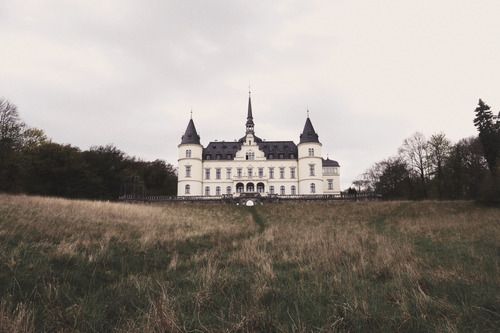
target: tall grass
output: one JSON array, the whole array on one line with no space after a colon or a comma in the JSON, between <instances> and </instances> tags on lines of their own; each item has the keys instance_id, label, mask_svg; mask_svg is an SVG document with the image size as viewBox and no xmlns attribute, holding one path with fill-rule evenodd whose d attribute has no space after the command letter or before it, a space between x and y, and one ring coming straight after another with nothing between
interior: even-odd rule
<instances>
[{"instance_id":1,"label":"tall grass","mask_svg":"<svg viewBox=\"0 0 500 333\"><path fill-rule=\"evenodd\" d=\"M160 206L81 201L34 197L0 195L0 332L65 331L100 332L108 331L127 332L286 332L378 331L493 332L500 326L500 209L481 207L469 202L399 202L274 204L249 208L224 205L173 204Z\"/></svg>"}]
</instances>

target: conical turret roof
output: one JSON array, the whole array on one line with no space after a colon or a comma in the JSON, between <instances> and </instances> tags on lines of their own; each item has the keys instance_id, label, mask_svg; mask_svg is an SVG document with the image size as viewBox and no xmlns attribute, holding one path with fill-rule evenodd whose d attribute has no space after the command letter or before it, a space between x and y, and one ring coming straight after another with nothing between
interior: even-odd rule
<instances>
[{"instance_id":1,"label":"conical turret roof","mask_svg":"<svg viewBox=\"0 0 500 333\"><path fill-rule=\"evenodd\" d=\"M312 142L319 143L319 137L317 133L316 133L312 124L309 117L307 117L305 125L302 133L300 136L300 143L307 143Z\"/></svg>"},{"instance_id":2,"label":"conical turret roof","mask_svg":"<svg viewBox=\"0 0 500 333\"><path fill-rule=\"evenodd\" d=\"M200 144L200 137L197 132L194 124L193 119L190 119L184 135L182 137L181 144Z\"/></svg>"}]
</instances>

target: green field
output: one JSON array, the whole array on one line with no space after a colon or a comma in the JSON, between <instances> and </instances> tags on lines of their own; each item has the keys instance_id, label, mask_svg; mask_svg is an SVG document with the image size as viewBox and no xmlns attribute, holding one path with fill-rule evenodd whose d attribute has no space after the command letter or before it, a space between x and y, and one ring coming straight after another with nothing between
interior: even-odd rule
<instances>
[{"instance_id":1,"label":"green field","mask_svg":"<svg viewBox=\"0 0 500 333\"><path fill-rule=\"evenodd\" d=\"M250 208L225 205L172 204L160 206L83 201L21 196L0 195L0 332L335 332L495 332L500 326L500 209L467 202L354 202L272 204Z\"/></svg>"}]
</instances>

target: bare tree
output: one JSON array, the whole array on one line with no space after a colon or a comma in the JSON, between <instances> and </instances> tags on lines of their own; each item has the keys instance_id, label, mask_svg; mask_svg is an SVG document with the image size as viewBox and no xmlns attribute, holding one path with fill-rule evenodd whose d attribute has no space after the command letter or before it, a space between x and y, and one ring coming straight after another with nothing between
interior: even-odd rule
<instances>
[{"instance_id":1,"label":"bare tree","mask_svg":"<svg viewBox=\"0 0 500 333\"><path fill-rule=\"evenodd\" d=\"M5 99L1 97L0 102L0 141L4 144L8 144L12 146L20 145L22 142L22 133L25 126L20 119L16 106Z\"/></svg>"},{"instance_id":2,"label":"bare tree","mask_svg":"<svg viewBox=\"0 0 500 333\"><path fill-rule=\"evenodd\" d=\"M451 150L451 143L446 137L444 133L439 133L431 136L428 142L430 167L431 169L430 173L434 178L436 182L439 196L441 199L442 195L443 171L444 166L446 161L449 157Z\"/></svg>"},{"instance_id":3,"label":"bare tree","mask_svg":"<svg viewBox=\"0 0 500 333\"><path fill-rule=\"evenodd\" d=\"M427 182L429 174L429 145L424 135L418 131L410 137L404 140L402 145L399 149L399 153L411 169L411 171L417 175L420 179L424 198L427 197Z\"/></svg>"}]
</instances>

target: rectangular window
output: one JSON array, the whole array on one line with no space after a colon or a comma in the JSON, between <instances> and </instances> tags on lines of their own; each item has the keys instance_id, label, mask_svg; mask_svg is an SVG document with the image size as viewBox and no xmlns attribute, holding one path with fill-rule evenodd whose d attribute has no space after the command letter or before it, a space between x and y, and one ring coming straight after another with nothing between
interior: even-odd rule
<instances>
[{"instance_id":1,"label":"rectangular window","mask_svg":"<svg viewBox=\"0 0 500 333\"><path fill-rule=\"evenodd\" d=\"M216 168L216 179L221 179L221 168Z\"/></svg>"},{"instance_id":2,"label":"rectangular window","mask_svg":"<svg viewBox=\"0 0 500 333\"><path fill-rule=\"evenodd\" d=\"M270 194L274 194L274 186L270 186L269 189Z\"/></svg>"},{"instance_id":3,"label":"rectangular window","mask_svg":"<svg viewBox=\"0 0 500 333\"><path fill-rule=\"evenodd\" d=\"M191 166L185 166L185 176L186 178L190 178L191 176Z\"/></svg>"},{"instance_id":4,"label":"rectangular window","mask_svg":"<svg viewBox=\"0 0 500 333\"><path fill-rule=\"evenodd\" d=\"M264 170L263 168L259 168L258 170L258 174L259 178L262 178L264 175Z\"/></svg>"},{"instance_id":5,"label":"rectangular window","mask_svg":"<svg viewBox=\"0 0 500 333\"><path fill-rule=\"evenodd\" d=\"M295 167L291 167L290 170L290 177L293 179L295 179Z\"/></svg>"},{"instance_id":6,"label":"rectangular window","mask_svg":"<svg viewBox=\"0 0 500 333\"><path fill-rule=\"evenodd\" d=\"M314 148L309 148L308 151L308 153L310 157L313 156L314 156Z\"/></svg>"},{"instance_id":7,"label":"rectangular window","mask_svg":"<svg viewBox=\"0 0 500 333\"><path fill-rule=\"evenodd\" d=\"M206 180L210 179L210 168L206 168L205 171L205 179L208 179Z\"/></svg>"},{"instance_id":8,"label":"rectangular window","mask_svg":"<svg viewBox=\"0 0 500 333\"><path fill-rule=\"evenodd\" d=\"M237 168L237 177L240 178L242 177L242 168Z\"/></svg>"},{"instance_id":9,"label":"rectangular window","mask_svg":"<svg viewBox=\"0 0 500 333\"><path fill-rule=\"evenodd\" d=\"M285 178L284 174L285 176L285 169L284 167L280 167L280 179L284 179Z\"/></svg>"},{"instance_id":10,"label":"rectangular window","mask_svg":"<svg viewBox=\"0 0 500 333\"><path fill-rule=\"evenodd\" d=\"M333 190L333 179L328 179L328 190Z\"/></svg>"},{"instance_id":11,"label":"rectangular window","mask_svg":"<svg viewBox=\"0 0 500 333\"><path fill-rule=\"evenodd\" d=\"M231 175L232 169L230 168L226 168L226 177L227 179L231 179Z\"/></svg>"},{"instance_id":12,"label":"rectangular window","mask_svg":"<svg viewBox=\"0 0 500 333\"><path fill-rule=\"evenodd\" d=\"M315 166L314 164L310 164L309 167L310 172L309 173L310 176L315 176Z\"/></svg>"},{"instance_id":13,"label":"rectangular window","mask_svg":"<svg viewBox=\"0 0 500 333\"><path fill-rule=\"evenodd\" d=\"M186 158L191 158L191 150L189 149L187 150L186 151Z\"/></svg>"},{"instance_id":14,"label":"rectangular window","mask_svg":"<svg viewBox=\"0 0 500 333\"><path fill-rule=\"evenodd\" d=\"M248 168L247 172L248 170L248 177L250 177L250 179L253 175L253 169L252 168Z\"/></svg>"},{"instance_id":15,"label":"rectangular window","mask_svg":"<svg viewBox=\"0 0 500 333\"><path fill-rule=\"evenodd\" d=\"M269 168L269 177L270 179L274 179L274 168Z\"/></svg>"}]
</instances>

